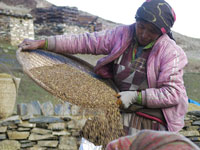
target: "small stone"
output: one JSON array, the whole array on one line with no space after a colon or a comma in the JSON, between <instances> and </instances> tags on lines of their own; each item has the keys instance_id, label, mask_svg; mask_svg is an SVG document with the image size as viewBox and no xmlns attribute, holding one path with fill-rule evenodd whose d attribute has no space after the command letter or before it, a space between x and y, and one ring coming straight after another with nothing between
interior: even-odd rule
<instances>
[{"instance_id":1,"label":"small stone","mask_svg":"<svg viewBox=\"0 0 200 150\"><path fill-rule=\"evenodd\" d=\"M71 121L67 123L67 127L70 129L82 129L82 128L85 124L87 120L88 119L81 119L79 120L71 120Z\"/></svg>"},{"instance_id":2,"label":"small stone","mask_svg":"<svg viewBox=\"0 0 200 150\"><path fill-rule=\"evenodd\" d=\"M23 116L23 115L27 115L28 111L27 110L27 104L23 103L19 103L21 104L17 104L17 114Z\"/></svg>"},{"instance_id":3,"label":"small stone","mask_svg":"<svg viewBox=\"0 0 200 150\"><path fill-rule=\"evenodd\" d=\"M200 121L195 121L191 124L195 126L196 124L196 126L200 126Z\"/></svg>"},{"instance_id":4,"label":"small stone","mask_svg":"<svg viewBox=\"0 0 200 150\"><path fill-rule=\"evenodd\" d=\"M19 127L17 125L13 124L11 125L6 126L9 128L7 129L17 129Z\"/></svg>"},{"instance_id":5,"label":"small stone","mask_svg":"<svg viewBox=\"0 0 200 150\"><path fill-rule=\"evenodd\" d=\"M200 141L200 137L190 137L188 138L192 141Z\"/></svg>"},{"instance_id":6,"label":"small stone","mask_svg":"<svg viewBox=\"0 0 200 150\"><path fill-rule=\"evenodd\" d=\"M71 114L70 105L69 103L65 103L61 104L57 104L55 107L55 113L57 116L61 116L70 115Z\"/></svg>"},{"instance_id":7,"label":"small stone","mask_svg":"<svg viewBox=\"0 0 200 150\"><path fill-rule=\"evenodd\" d=\"M33 133L31 133L30 137L29 135L29 140L33 141L44 140L48 140L55 139L58 138L50 134L46 135L40 135Z\"/></svg>"},{"instance_id":8,"label":"small stone","mask_svg":"<svg viewBox=\"0 0 200 150\"><path fill-rule=\"evenodd\" d=\"M193 115L199 117L200 117L200 111L191 111L186 114Z\"/></svg>"},{"instance_id":9,"label":"small stone","mask_svg":"<svg viewBox=\"0 0 200 150\"><path fill-rule=\"evenodd\" d=\"M39 101L30 101L32 102L27 105L28 111L28 115L41 115L41 107Z\"/></svg>"},{"instance_id":10,"label":"small stone","mask_svg":"<svg viewBox=\"0 0 200 150\"><path fill-rule=\"evenodd\" d=\"M42 134L51 134L53 132L50 130L38 128L34 128L30 131L33 133Z\"/></svg>"},{"instance_id":11,"label":"small stone","mask_svg":"<svg viewBox=\"0 0 200 150\"><path fill-rule=\"evenodd\" d=\"M34 116L32 115L24 115L26 116L21 116L21 119L24 121L31 119L29 118L34 118Z\"/></svg>"},{"instance_id":12,"label":"small stone","mask_svg":"<svg viewBox=\"0 0 200 150\"><path fill-rule=\"evenodd\" d=\"M66 128L66 124L64 123L51 123L50 125L49 123L48 129L56 131L64 130Z\"/></svg>"},{"instance_id":13,"label":"small stone","mask_svg":"<svg viewBox=\"0 0 200 150\"><path fill-rule=\"evenodd\" d=\"M80 137L80 132L78 131L72 131L72 136L75 137Z\"/></svg>"},{"instance_id":14,"label":"small stone","mask_svg":"<svg viewBox=\"0 0 200 150\"><path fill-rule=\"evenodd\" d=\"M7 134L0 134L0 140L3 140L7 138L6 135Z\"/></svg>"},{"instance_id":15,"label":"small stone","mask_svg":"<svg viewBox=\"0 0 200 150\"><path fill-rule=\"evenodd\" d=\"M26 121L21 123L17 126L21 127L32 128L33 128L37 125L34 123L30 123Z\"/></svg>"},{"instance_id":16,"label":"small stone","mask_svg":"<svg viewBox=\"0 0 200 150\"><path fill-rule=\"evenodd\" d=\"M35 118L31 118L29 121L29 122L34 123L50 123L63 122L63 120L59 118L55 117L42 116Z\"/></svg>"},{"instance_id":17,"label":"small stone","mask_svg":"<svg viewBox=\"0 0 200 150\"><path fill-rule=\"evenodd\" d=\"M34 146L28 149L29 150L48 150L44 147L40 147L39 145L34 145Z\"/></svg>"},{"instance_id":18,"label":"small stone","mask_svg":"<svg viewBox=\"0 0 200 150\"><path fill-rule=\"evenodd\" d=\"M187 129L187 131L190 131L197 130L198 132L199 126L189 126Z\"/></svg>"},{"instance_id":19,"label":"small stone","mask_svg":"<svg viewBox=\"0 0 200 150\"><path fill-rule=\"evenodd\" d=\"M58 141L53 140L55 141L52 140L48 140L50 141L47 140L45 141L38 141L38 145L42 147L55 147L53 148L57 147L58 143Z\"/></svg>"},{"instance_id":20,"label":"small stone","mask_svg":"<svg viewBox=\"0 0 200 150\"><path fill-rule=\"evenodd\" d=\"M51 134L58 136L60 136L69 135L67 136L71 135L71 133L66 131L56 131L58 132L55 131Z\"/></svg>"},{"instance_id":21,"label":"small stone","mask_svg":"<svg viewBox=\"0 0 200 150\"><path fill-rule=\"evenodd\" d=\"M26 128L20 127L16 130L21 131L30 131L30 128Z\"/></svg>"},{"instance_id":22,"label":"small stone","mask_svg":"<svg viewBox=\"0 0 200 150\"><path fill-rule=\"evenodd\" d=\"M43 103L41 107L42 111L42 114L45 116L53 116L54 114L54 107L52 103L50 102L46 102L44 103Z\"/></svg>"},{"instance_id":23,"label":"small stone","mask_svg":"<svg viewBox=\"0 0 200 150\"><path fill-rule=\"evenodd\" d=\"M14 140L3 140L5 141L1 141L0 144L0 150L19 150L20 148L20 143L18 141Z\"/></svg>"},{"instance_id":24,"label":"small stone","mask_svg":"<svg viewBox=\"0 0 200 150\"><path fill-rule=\"evenodd\" d=\"M62 117L61 115L61 118L65 121L71 121L72 119L72 117L70 116L64 116Z\"/></svg>"},{"instance_id":25,"label":"small stone","mask_svg":"<svg viewBox=\"0 0 200 150\"><path fill-rule=\"evenodd\" d=\"M28 138L29 134L29 132L25 132L11 131L7 131L7 132L9 139L13 140L26 139Z\"/></svg>"},{"instance_id":26,"label":"small stone","mask_svg":"<svg viewBox=\"0 0 200 150\"><path fill-rule=\"evenodd\" d=\"M21 148L26 148L34 146L36 143L37 142L29 142L27 143L21 143Z\"/></svg>"},{"instance_id":27,"label":"small stone","mask_svg":"<svg viewBox=\"0 0 200 150\"><path fill-rule=\"evenodd\" d=\"M77 144L77 139L73 137L64 136L63 135L60 139L59 149L72 150L77 150L78 149Z\"/></svg>"},{"instance_id":28,"label":"small stone","mask_svg":"<svg viewBox=\"0 0 200 150\"><path fill-rule=\"evenodd\" d=\"M37 128L41 128L46 129L48 128L48 123L37 123L36 126Z\"/></svg>"},{"instance_id":29,"label":"small stone","mask_svg":"<svg viewBox=\"0 0 200 150\"><path fill-rule=\"evenodd\" d=\"M180 131L179 133L187 137L194 136L200 136L199 132L197 131Z\"/></svg>"},{"instance_id":30,"label":"small stone","mask_svg":"<svg viewBox=\"0 0 200 150\"><path fill-rule=\"evenodd\" d=\"M20 143L24 144L25 143L30 143L32 141L28 140L20 140Z\"/></svg>"},{"instance_id":31,"label":"small stone","mask_svg":"<svg viewBox=\"0 0 200 150\"><path fill-rule=\"evenodd\" d=\"M7 126L0 126L0 133L3 133L7 131Z\"/></svg>"},{"instance_id":32,"label":"small stone","mask_svg":"<svg viewBox=\"0 0 200 150\"><path fill-rule=\"evenodd\" d=\"M76 105L72 105L71 108L71 112L72 116L75 116L80 114L80 107L79 107Z\"/></svg>"},{"instance_id":33,"label":"small stone","mask_svg":"<svg viewBox=\"0 0 200 150\"><path fill-rule=\"evenodd\" d=\"M6 126L10 125L17 124L21 123L21 120L17 114L16 116L12 116L8 118L1 120L0 123L2 126Z\"/></svg>"}]
</instances>

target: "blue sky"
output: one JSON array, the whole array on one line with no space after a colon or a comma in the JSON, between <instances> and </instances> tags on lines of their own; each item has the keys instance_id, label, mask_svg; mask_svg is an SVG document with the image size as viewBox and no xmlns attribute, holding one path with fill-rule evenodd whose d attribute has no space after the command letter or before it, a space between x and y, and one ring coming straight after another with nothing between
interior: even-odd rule
<instances>
[{"instance_id":1,"label":"blue sky","mask_svg":"<svg viewBox=\"0 0 200 150\"><path fill-rule=\"evenodd\" d=\"M78 9L109 20L120 23L126 24L130 24L134 22L134 18L137 8L145 1L143 0L91 0L46 0L58 6L74 6L78 8ZM191 37L200 38L200 21L199 17L200 13L200 0L166 0L173 8L175 11L177 18L177 19L172 29L172 30L184 35L190 36Z\"/></svg>"}]
</instances>

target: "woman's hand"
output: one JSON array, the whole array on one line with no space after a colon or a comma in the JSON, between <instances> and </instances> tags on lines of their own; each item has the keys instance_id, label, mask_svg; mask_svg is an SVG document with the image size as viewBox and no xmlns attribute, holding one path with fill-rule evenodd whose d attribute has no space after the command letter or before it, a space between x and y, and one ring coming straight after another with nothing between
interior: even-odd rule
<instances>
[{"instance_id":1,"label":"woman's hand","mask_svg":"<svg viewBox=\"0 0 200 150\"><path fill-rule=\"evenodd\" d=\"M129 107L131 104L136 103L138 98L138 94L137 91L124 91L117 94L121 95L120 96L121 101L125 109Z\"/></svg>"},{"instance_id":2,"label":"woman's hand","mask_svg":"<svg viewBox=\"0 0 200 150\"><path fill-rule=\"evenodd\" d=\"M25 39L22 43L17 46L23 49L21 50L30 50L39 49L43 49L45 45L45 40L37 40Z\"/></svg>"}]
</instances>

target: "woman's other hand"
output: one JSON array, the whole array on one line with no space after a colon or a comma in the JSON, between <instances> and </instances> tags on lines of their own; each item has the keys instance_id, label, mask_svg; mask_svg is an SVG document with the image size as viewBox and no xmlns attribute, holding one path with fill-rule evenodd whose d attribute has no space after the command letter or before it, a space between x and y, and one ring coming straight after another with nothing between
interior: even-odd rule
<instances>
[{"instance_id":1,"label":"woman's other hand","mask_svg":"<svg viewBox=\"0 0 200 150\"><path fill-rule=\"evenodd\" d=\"M122 103L124 108L126 109L127 108L132 104L137 102L138 96L138 95L137 91L124 91L117 94L121 95L120 96L120 99Z\"/></svg>"},{"instance_id":2,"label":"woman's other hand","mask_svg":"<svg viewBox=\"0 0 200 150\"><path fill-rule=\"evenodd\" d=\"M24 39L24 41L20 44L17 46L23 49L21 50L29 50L40 49L44 49L45 45L45 40L38 40Z\"/></svg>"}]
</instances>

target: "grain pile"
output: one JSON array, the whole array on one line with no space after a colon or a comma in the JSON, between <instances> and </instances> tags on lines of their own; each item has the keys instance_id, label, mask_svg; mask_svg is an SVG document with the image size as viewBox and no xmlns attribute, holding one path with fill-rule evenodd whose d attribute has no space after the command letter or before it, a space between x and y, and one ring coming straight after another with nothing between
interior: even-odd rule
<instances>
[{"instance_id":1,"label":"grain pile","mask_svg":"<svg viewBox=\"0 0 200 150\"><path fill-rule=\"evenodd\" d=\"M118 107L116 103L116 96L115 98L116 93L113 89L108 86L103 82L72 66L64 64L56 64L58 65L38 67L30 70L30 71L34 79L41 85L51 93L65 101L67 101L73 104L89 109L96 110L102 114L97 113L97 115L93 114L92 118L87 121L82 131L82 136L92 142L96 145L103 145L104 148L108 142L117 138L123 135L122 125L120 119L121 118L120 113Z\"/></svg>"}]
</instances>

